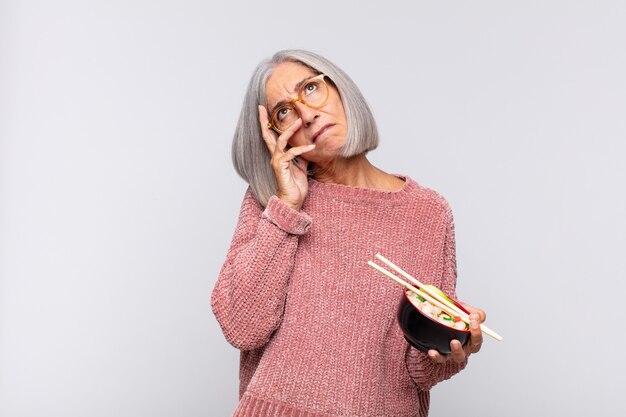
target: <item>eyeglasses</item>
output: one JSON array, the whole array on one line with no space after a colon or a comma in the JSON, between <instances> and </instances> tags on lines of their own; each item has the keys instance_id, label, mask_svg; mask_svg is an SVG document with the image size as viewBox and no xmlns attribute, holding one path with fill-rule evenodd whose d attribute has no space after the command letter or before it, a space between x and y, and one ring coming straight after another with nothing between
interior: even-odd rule
<instances>
[{"instance_id":1,"label":"eyeglasses","mask_svg":"<svg viewBox=\"0 0 626 417\"><path fill-rule=\"evenodd\" d=\"M326 74L321 74L309 79L302 85L298 91L298 96L294 98L288 103L282 105L273 110L267 127L274 130L280 134L290 127L299 117L298 113L295 107L295 102L300 102L308 107L316 109L323 107L327 102L329 94L329 89L324 79Z\"/></svg>"}]
</instances>

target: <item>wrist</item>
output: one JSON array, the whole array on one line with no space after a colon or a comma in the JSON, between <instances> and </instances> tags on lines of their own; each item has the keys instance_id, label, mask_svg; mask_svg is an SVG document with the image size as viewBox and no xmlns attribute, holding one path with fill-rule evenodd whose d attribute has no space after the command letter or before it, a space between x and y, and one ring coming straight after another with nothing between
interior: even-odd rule
<instances>
[{"instance_id":1,"label":"wrist","mask_svg":"<svg viewBox=\"0 0 626 417\"><path fill-rule=\"evenodd\" d=\"M287 197L288 196L281 195L276 196L286 205L291 208L297 211L300 211L302 204L303 203L298 203L293 201L292 199Z\"/></svg>"}]
</instances>

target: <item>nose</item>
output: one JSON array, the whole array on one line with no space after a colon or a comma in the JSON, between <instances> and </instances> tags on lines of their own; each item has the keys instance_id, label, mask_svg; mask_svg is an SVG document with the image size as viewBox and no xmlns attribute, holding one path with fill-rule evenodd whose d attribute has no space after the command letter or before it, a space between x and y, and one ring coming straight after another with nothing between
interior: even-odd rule
<instances>
[{"instance_id":1,"label":"nose","mask_svg":"<svg viewBox=\"0 0 626 417\"><path fill-rule=\"evenodd\" d=\"M302 120L304 127L309 127L319 115L317 112L317 110L307 106L299 101L294 104Z\"/></svg>"}]
</instances>

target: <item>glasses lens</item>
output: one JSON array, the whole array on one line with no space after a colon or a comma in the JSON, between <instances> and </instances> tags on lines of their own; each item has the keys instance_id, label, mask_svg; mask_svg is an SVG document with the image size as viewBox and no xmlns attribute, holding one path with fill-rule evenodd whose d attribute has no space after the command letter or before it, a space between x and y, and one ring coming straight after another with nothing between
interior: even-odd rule
<instances>
[{"instance_id":1,"label":"glasses lens","mask_svg":"<svg viewBox=\"0 0 626 417\"><path fill-rule=\"evenodd\" d=\"M279 108L274 112L271 123L275 127L281 132L285 131L288 128L298 119L298 115L295 109L289 105L287 106L283 106Z\"/></svg>"},{"instance_id":2,"label":"glasses lens","mask_svg":"<svg viewBox=\"0 0 626 417\"><path fill-rule=\"evenodd\" d=\"M328 88L322 77L320 77L311 80L304 84L301 89L300 94L301 99L307 106L315 108L320 107L324 105L328 97Z\"/></svg>"}]
</instances>

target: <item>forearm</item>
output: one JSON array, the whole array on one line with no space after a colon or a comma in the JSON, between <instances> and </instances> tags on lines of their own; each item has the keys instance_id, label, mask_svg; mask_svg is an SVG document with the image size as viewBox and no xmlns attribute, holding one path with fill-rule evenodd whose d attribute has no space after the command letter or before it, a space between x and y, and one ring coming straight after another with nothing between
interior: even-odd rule
<instances>
[{"instance_id":1,"label":"forearm","mask_svg":"<svg viewBox=\"0 0 626 417\"><path fill-rule=\"evenodd\" d=\"M295 255L298 245L299 234L306 233L310 224L310 219L306 214L297 212L287 207L281 202L271 200L260 218L257 213L256 225L245 219L243 229L239 226L211 297L212 309L229 343L241 350L250 350L264 345L281 323L288 284L293 268ZM254 231L246 230L253 227Z\"/></svg>"}]
</instances>

